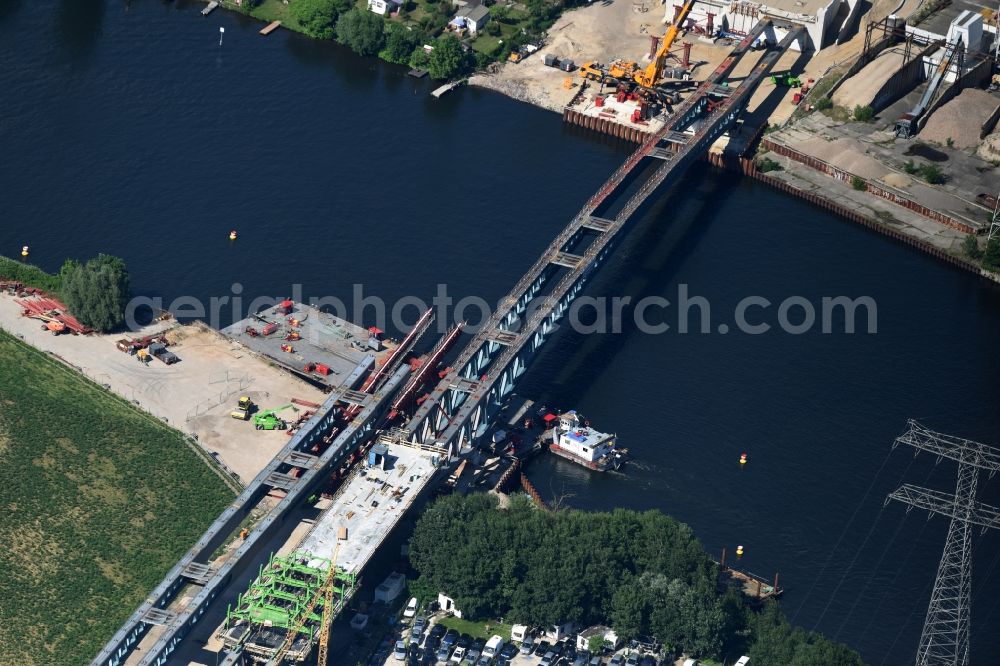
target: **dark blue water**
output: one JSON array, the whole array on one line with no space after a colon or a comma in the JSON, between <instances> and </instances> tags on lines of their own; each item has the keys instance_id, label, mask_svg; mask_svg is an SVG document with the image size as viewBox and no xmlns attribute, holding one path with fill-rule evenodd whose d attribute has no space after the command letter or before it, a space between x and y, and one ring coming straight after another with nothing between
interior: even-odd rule
<instances>
[{"instance_id":1,"label":"dark blue water","mask_svg":"<svg viewBox=\"0 0 1000 666\"><path fill-rule=\"evenodd\" d=\"M0 252L10 256L29 243L33 261L53 271L67 258L110 252L128 260L137 293L172 298L226 296L238 281L245 296L288 294L297 282L307 296L336 296L350 303L353 284L390 302L410 294L429 301L441 282L455 299L469 294L497 300L626 154L628 148L564 129L558 116L470 88L434 101L429 83L410 80L403 71L283 32L261 39L258 25L223 12L199 17L200 2L10 1L0 5ZM589 289L592 295L663 296L675 302L681 282L711 302L713 323L732 322L733 307L744 296L761 295L776 303L790 296L870 296L878 303L878 334L642 334L629 324L617 335L558 334L526 377L519 392L556 406L581 408L598 427L616 431L637 460L621 475L595 476L558 460L542 459L528 471L543 493L583 508L659 508L691 524L710 552L744 545L743 566L766 576L780 570L788 615L855 647L873 665L911 662L947 524L881 502L902 481L952 490L955 466L889 448L911 416L936 428L995 444L1000 440L1000 293L973 277L754 183L700 168L638 222ZM974 578L973 664L1000 664L1000 636L989 629L1000 621L1000 535L977 536ZM983 479L980 499L1000 504L1000 485ZM742 470L736 462L744 450L751 462Z\"/></svg>"}]
</instances>

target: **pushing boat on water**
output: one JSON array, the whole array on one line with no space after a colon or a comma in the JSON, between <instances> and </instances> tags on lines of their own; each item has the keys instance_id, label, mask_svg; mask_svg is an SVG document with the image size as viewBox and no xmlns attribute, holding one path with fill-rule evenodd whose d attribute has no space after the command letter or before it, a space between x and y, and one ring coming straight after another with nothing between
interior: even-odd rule
<instances>
[{"instance_id":1,"label":"pushing boat on water","mask_svg":"<svg viewBox=\"0 0 1000 666\"><path fill-rule=\"evenodd\" d=\"M544 418L553 426L547 433L551 433L550 451L564 458L593 470L602 472L612 469L617 470L625 463L628 449L618 448L615 434L602 433L590 427L589 422L573 409L558 415L550 414Z\"/></svg>"}]
</instances>

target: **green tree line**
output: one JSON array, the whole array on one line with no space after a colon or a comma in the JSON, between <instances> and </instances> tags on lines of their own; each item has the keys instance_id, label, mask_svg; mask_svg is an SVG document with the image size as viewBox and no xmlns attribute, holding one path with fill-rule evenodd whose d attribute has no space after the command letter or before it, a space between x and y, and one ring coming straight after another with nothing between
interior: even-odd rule
<instances>
[{"instance_id":1,"label":"green tree line","mask_svg":"<svg viewBox=\"0 0 1000 666\"><path fill-rule=\"evenodd\" d=\"M605 513L566 510L549 513L538 510L526 498L514 497L506 510L498 510L496 498L485 494L439 498L418 520L410 545L410 560L420 576L418 588L445 591L468 618L484 620L494 618L540 626L569 621L582 626L609 622L622 637L653 636L670 651L712 657L749 645L758 652L751 662L760 666L789 666L784 655L803 653L813 666L852 666L863 663L855 653L820 636L792 629L776 606L758 615L749 609L738 591L718 584L718 571L689 527L657 511L637 512L620 509ZM766 635L767 649L753 647Z\"/></svg>"},{"instance_id":2,"label":"green tree line","mask_svg":"<svg viewBox=\"0 0 1000 666\"><path fill-rule=\"evenodd\" d=\"M450 34L435 40L432 35L444 27L454 10L450 3L440 0L436 11L423 17L420 25L408 26L396 21L386 21L376 14L356 6L348 0L295 0L290 6L290 11L305 33L317 39L335 39L363 56L377 56L389 62L426 69L433 78L440 79L454 78L469 72L476 64L476 60L456 37ZM434 48L428 53L422 48L427 43Z\"/></svg>"}]
</instances>

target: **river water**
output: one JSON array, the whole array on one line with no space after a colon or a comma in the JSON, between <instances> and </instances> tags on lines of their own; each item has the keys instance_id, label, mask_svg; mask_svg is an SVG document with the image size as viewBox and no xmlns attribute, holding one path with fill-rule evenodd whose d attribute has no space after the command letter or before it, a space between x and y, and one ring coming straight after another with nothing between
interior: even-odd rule
<instances>
[{"instance_id":1,"label":"river water","mask_svg":"<svg viewBox=\"0 0 1000 666\"><path fill-rule=\"evenodd\" d=\"M390 303L409 295L429 301L442 283L454 299L474 294L495 303L629 151L627 146L565 128L557 115L468 87L437 101L428 96L432 83L406 78L405 71L282 31L262 39L258 24L220 11L205 19L194 2L67 0L46 3L10 0L0 5L0 252L11 256L28 243L35 263L55 271L67 255L84 259L102 251L126 258L137 294L161 298L229 296L238 282L245 297L301 292L352 301L353 284ZM882 500L904 481L952 491L955 465L890 447L911 416L937 429L997 445L1000 437L1000 291L973 277L753 182L698 167L641 218L588 289L593 296L663 297L676 303L681 286L711 303L711 334L645 334L627 320L618 334L584 335L564 329L550 342L518 390L552 406L580 408L598 428L616 431L635 459L621 474L595 475L551 457L534 462L528 474L544 495L568 505L591 509L661 509L692 525L709 552L744 545L743 567L766 576L780 571L788 616L856 647L872 665L911 662L947 525ZM787 297L871 297L877 305L877 334L810 331L804 334L717 332L746 296L762 296L776 304L749 317L776 324L776 305ZM1000 534L977 535L973 584L973 664L1000 664L1000 571ZM1000 485L983 477L979 499L1000 504Z\"/></svg>"}]
</instances>

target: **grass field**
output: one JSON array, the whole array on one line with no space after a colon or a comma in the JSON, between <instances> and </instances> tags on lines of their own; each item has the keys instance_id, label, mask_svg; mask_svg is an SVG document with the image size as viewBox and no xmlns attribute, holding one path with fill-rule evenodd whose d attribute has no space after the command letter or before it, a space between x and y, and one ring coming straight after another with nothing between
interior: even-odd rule
<instances>
[{"instance_id":1,"label":"grass field","mask_svg":"<svg viewBox=\"0 0 1000 666\"><path fill-rule=\"evenodd\" d=\"M182 435L74 373L46 355L0 331L0 607L0 664L86 664L234 495L189 447Z\"/></svg>"},{"instance_id":2,"label":"grass field","mask_svg":"<svg viewBox=\"0 0 1000 666\"><path fill-rule=\"evenodd\" d=\"M512 625L494 621L478 622L461 619L454 616L448 616L440 619L440 624L450 629L452 628L461 633L466 633L475 638L489 639L492 635L500 635L506 641L510 640L510 637Z\"/></svg>"}]
</instances>

